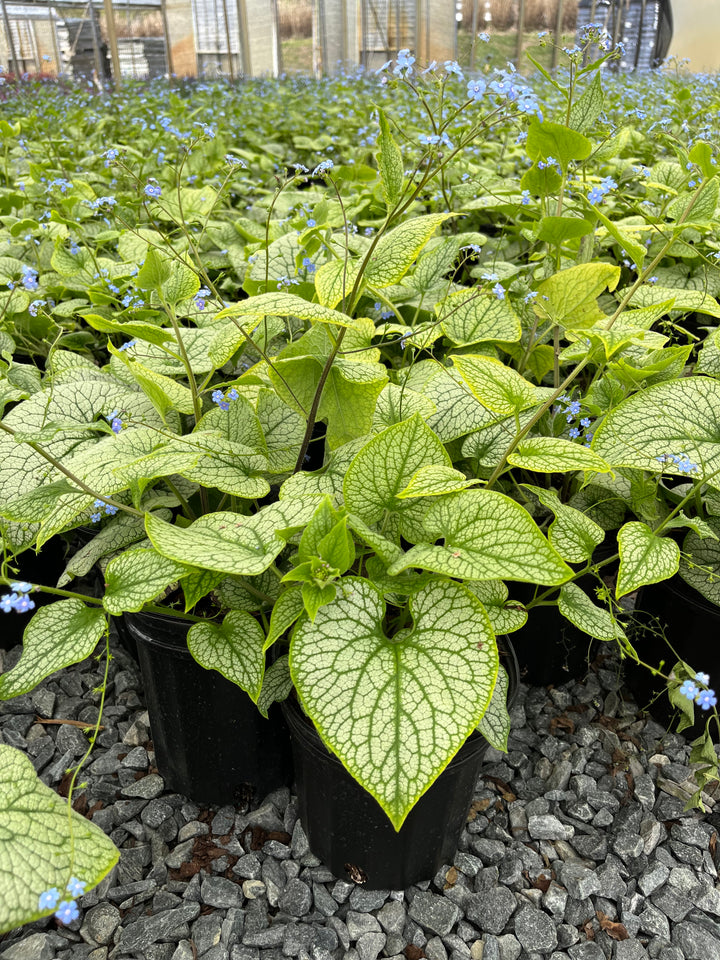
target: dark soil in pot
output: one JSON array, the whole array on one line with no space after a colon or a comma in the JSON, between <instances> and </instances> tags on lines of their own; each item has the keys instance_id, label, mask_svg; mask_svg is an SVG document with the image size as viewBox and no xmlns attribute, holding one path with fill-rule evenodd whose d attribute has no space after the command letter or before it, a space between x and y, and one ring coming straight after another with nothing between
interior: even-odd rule
<instances>
[{"instance_id":1,"label":"dark soil in pot","mask_svg":"<svg viewBox=\"0 0 720 960\"><path fill-rule=\"evenodd\" d=\"M637 596L634 615L629 634L632 644L643 661L657 667L661 660L665 661L664 671L668 673L679 658L697 670L710 674L710 685L716 689L720 683L720 608L708 600L677 575L673 579L642 587ZM626 659L624 663L626 684L640 707L646 708L653 718L668 728L675 726L680 713L670 704L665 683L653 677L649 670ZM708 714L696 706L696 722L681 732L690 739L698 738L704 730ZM665 637L673 649L668 646Z\"/></svg>"},{"instance_id":2,"label":"dark soil in pot","mask_svg":"<svg viewBox=\"0 0 720 960\"><path fill-rule=\"evenodd\" d=\"M165 615L140 613L124 615L125 625L137 646L158 770L169 788L202 803L245 805L292 781L292 766L288 731L278 705L271 707L268 720L263 718L247 694L216 671L203 669L190 655L186 642L190 621Z\"/></svg>"},{"instance_id":3,"label":"dark soil in pot","mask_svg":"<svg viewBox=\"0 0 720 960\"><path fill-rule=\"evenodd\" d=\"M329 752L295 700L291 699L283 703L283 710L291 730L300 816L311 849L338 877L364 883L368 889L402 889L433 876L443 863L452 863L462 828L465 822L488 743L479 733L472 734L449 765L413 808L399 832L395 830L376 800L351 777L337 757ZM510 675L509 706L517 696L518 670L514 652L507 638L499 638L502 662Z\"/></svg>"}]
</instances>

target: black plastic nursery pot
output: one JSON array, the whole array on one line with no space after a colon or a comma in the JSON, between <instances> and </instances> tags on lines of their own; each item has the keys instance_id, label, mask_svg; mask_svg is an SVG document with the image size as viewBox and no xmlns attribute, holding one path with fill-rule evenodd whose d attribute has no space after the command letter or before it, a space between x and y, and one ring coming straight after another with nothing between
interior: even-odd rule
<instances>
[{"instance_id":1,"label":"black plastic nursery pot","mask_svg":"<svg viewBox=\"0 0 720 960\"><path fill-rule=\"evenodd\" d=\"M556 605L533 607L528 614L528 620L524 627L513 635L513 644L520 668L520 676L523 682L539 686L556 685L584 677L599 647L599 642L577 628L561 614ZM534 584L515 582L510 587L510 597L524 603L530 602L537 588ZM608 535L593 553L593 562L598 562L608 559L617 552L617 544L614 536ZM586 575L574 582L591 597L598 582L594 576ZM607 566L608 572L613 573L613 566ZM540 587L540 592L548 588Z\"/></svg>"},{"instance_id":2,"label":"black plastic nursery pot","mask_svg":"<svg viewBox=\"0 0 720 960\"><path fill-rule=\"evenodd\" d=\"M630 639L642 661L657 667L661 659L665 661L665 672L670 671L678 658L683 660L696 670L709 673L713 688L720 682L720 646L717 641L720 631L720 609L677 575L669 580L642 587L637 596ZM625 659L625 684L632 693L639 706L645 708L655 720L667 727L673 726L678 712L669 701L666 684L653 677L649 670ZM696 706L696 722L681 732L690 739L696 738L704 731L707 714ZM663 639L663 634L677 654L676 658Z\"/></svg>"},{"instance_id":3,"label":"black plastic nursery pot","mask_svg":"<svg viewBox=\"0 0 720 960\"><path fill-rule=\"evenodd\" d=\"M278 705L271 707L268 720L264 719L245 692L216 671L202 668L188 652L186 640L191 622L167 615L138 613L125 615L125 624L137 647L158 770L169 788L201 803L243 805L260 799L272 790L292 783L292 764L288 730Z\"/></svg>"},{"instance_id":4,"label":"black plastic nursery pot","mask_svg":"<svg viewBox=\"0 0 720 960\"><path fill-rule=\"evenodd\" d=\"M396 831L375 799L353 779L339 760L327 750L311 722L306 718L295 699L291 697L282 706L291 731L300 817L312 851L338 877L362 882L368 889L403 889L414 883L431 878L443 864L452 862L489 743L478 733L473 733L440 776L414 806L400 830ZM499 639L502 662L509 674L508 706L512 704L517 694L519 678L517 663L511 643L504 637Z\"/></svg>"}]
</instances>

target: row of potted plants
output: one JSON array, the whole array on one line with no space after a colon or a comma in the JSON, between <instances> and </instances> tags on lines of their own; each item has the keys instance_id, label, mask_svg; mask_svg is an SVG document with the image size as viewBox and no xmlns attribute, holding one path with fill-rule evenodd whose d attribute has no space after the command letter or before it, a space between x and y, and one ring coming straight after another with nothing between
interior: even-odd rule
<instances>
[{"instance_id":1,"label":"row of potted plants","mask_svg":"<svg viewBox=\"0 0 720 960\"><path fill-rule=\"evenodd\" d=\"M644 660L622 622L622 598L679 573L710 601L715 600L719 384L710 368L714 339L703 344L704 369L688 367L690 348L651 328L687 312L720 313L714 297L655 281L679 247L716 272L708 253L719 199L714 147L702 139L649 169L641 215L616 217L599 209L617 181L592 165L601 148L590 136L603 105L601 62L583 69L581 53L569 52L569 84L555 87L557 123L518 78L477 79L451 98L454 66L419 78L408 53L389 70L390 82L413 88L433 125L416 166L407 171L401 130L379 109L372 193L360 202L327 162L287 174L268 206L265 223L249 228L242 290L229 303L201 248L212 212L182 185L184 158L178 162L176 189L136 175L130 156L112 148L104 160L141 193L143 221L129 224L105 204L130 236L114 260L61 235L51 242L53 275L20 273L12 282L83 289L96 266L126 286L75 315L85 337L6 363L0 449L6 611L13 617L30 613L40 590L54 600L37 608L24 631L22 658L0 681L2 700L26 693L52 673L107 646L108 617L120 618L139 654L148 695L159 699L151 723L159 765L169 785L210 801L239 801L289 775L279 703L294 735L302 814L313 850L368 884L396 887L430 875L456 841L486 744L505 749L509 726L507 691L518 683L509 633L522 637L549 607L589 641L615 643L625 659ZM13 884L0 930L54 911L39 895L79 877L92 886L112 866L113 852L89 825L76 817L63 855L42 859L25 885ZM436 209L458 157L510 121L526 134L527 170L517 178L449 208ZM525 270L482 260L489 238L465 227L465 217L505 214L523 215ZM647 663L694 722L693 700L716 716L709 680L681 657L661 668L654 650ZM89 525L98 531L70 558L56 586L25 575L27 554ZM208 796L170 748L179 732L217 771ZM718 765L707 723L695 744L699 802ZM331 765L339 784L331 811L316 789L322 775L304 764ZM418 857L422 813L452 826ZM73 587L97 563L103 568L103 588L94 597ZM324 196L301 214L287 200L321 184ZM28 790L25 762L0 747L0 760ZM317 807L338 841L330 846L312 825ZM364 208L375 224L365 232L350 229ZM192 707L210 721L210 741L193 716ZM400 851L393 867L376 863L387 850ZM227 725L233 739L222 749L216 733ZM57 816L56 802L40 791L48 815ZM350 796L362 812L342 817ZM613 590L601 575L616 565ZM208 133L185 146L188 157Z\"/></svg>"}]
</instances>

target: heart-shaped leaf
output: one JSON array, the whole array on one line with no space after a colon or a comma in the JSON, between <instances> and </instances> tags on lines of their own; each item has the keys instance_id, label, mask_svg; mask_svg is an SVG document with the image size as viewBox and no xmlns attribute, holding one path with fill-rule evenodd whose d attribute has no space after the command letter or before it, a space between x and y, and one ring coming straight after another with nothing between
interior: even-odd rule
<instances>
[{"instance_id":1,"label":"heart-shaped leaf","mask_svg":"<svg viewBox=\"0 0 720 960\"><path fill-rule=\"evenodd\" d=\"M195 623L188 632L187 639L188 649L196 661L205 668L216 670L247 693L256 703L264 680L266 639L264 632L254 617L243 611L229 611L221 625L210 623Z\"/></svg>"},{"instance_id":2,"label":"heart-shaped leaf","mask_svg":"<svg viewBox=\"0 0 720 960\"><path fill-rule=\"evenodd\" d=\"M413 805L436 779L480 721L490 701L498 670L498 655L491 626L481 603L460 584L438 580L418 590L409 601L414 626L389 639L383 631L384 603L380 592L367 580L347 578L334 601L320 609L314 622L304 621L294 632L290 650L290 671L300 698L326 745L339 757L353 777L376 798L398 831Z\"/></svg>"},{"instance_id":3,"label":"heart-shaped leaf","mask_svg":"<svg viewBox=\"0 0 720 960\"><path fill-rule=\"evenodd\" d=\"M680 550L676 543L668 538L658 536L644 523L633 521L625 524L618 532L618 540L620 560L616 589L616 595L618 599L643 585L663 581L673 576L679 569Z\"/></svg>"}]
</instances>

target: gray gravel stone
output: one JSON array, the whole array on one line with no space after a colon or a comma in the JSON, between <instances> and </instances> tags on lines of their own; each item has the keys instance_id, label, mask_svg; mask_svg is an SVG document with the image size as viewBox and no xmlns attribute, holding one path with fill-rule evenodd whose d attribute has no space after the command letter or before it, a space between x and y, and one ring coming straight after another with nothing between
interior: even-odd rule
<instances>
[{"instance_id":1,"label":"gray gravel stone","mask_svg":"<svg viewBox=\"0 0 720 960\"><path fill-rule=\"evenodd\" d=\"M164 791L164 780L159 774L150 774L122 789L120 795L132 798L141 798L149 800L157 797Z\"/></svg>"},{"instance_id":2,"label":"gray gravel stone","mask_svg":"<svg viewBox=\"0 0 720 960\"><path fill-rule=\"evenodd\" d=\"M398 934L402 933L406 920L406 911L404 905L400 902L396 900L390 900L381 907L377 914L377 919L385 932Z\"/></svg>"},{"instance_id":3,"label":"gray gravel stone","mask_svg":"<svg viewBox=\"0 0 720 960\"><path fill-rule=\"evenodd\" d=\"M278 904L282 911L296 917L300 917L310 912L313 900L312 895L312 891L308 885L299 879L294 879L289 881L287 885L279 897Z\"/></svg>"},{"instance_id":4,"label":"gray gravel stone","mask_svg":"<svg viewBox=\"0 0 720 960\"><path fill-rule=\"evenodd\" d=\"M363 914L353 911L348 911L345 920L347 927L349 936L351 941L357 941L363 934L370 933L381 933L380 924L376 918L370 914Z\"/></svg>"},{"instance_id":5,"label":"gray gravel stone","mask_svg":"<svg viewBox=\"0 0 720 960\"><path fill-rule=\"evenodd\" d=\"M720 956L720 939L714 936L702 926L697 923L686 920L675 924L672 933L672 945L678 947L682 952L685 960L707 960Z\"/></svg>"},{"instance_id":6,"label":"gray gravel stone","mask_svg":"<svg viewBox=\"0 0 720 960\"><path fill-rule=\"evenodd\" d=\"M242 906L243 898L241 887L229 879L208 876L201 882L201 900L207 905L224 909Z\"/></svg>"},{"instance_id":7,"label":"gray gravel stone","mask_svg":"<svg viewBox=\"0 0 720 960\"><path fill-rule=\"evenodd\" d=\"M359 960L377 960L378 956L385 946L386 940L385 933L369 932L364 934L357 940L356 947Z\"/></svg>"},{"instance_id":8,"label":"gray gravel stone","mask_svg":"<svg viewBox=\"0 0 720 960\"><path fill-rule=\"evenodd\" d=\"M558 942L555 924L547 914L531 906L522 907L515 917L515 935L524 949L528 951L538 951L542 953L548 953L556 947Z\"/></svg>"},{"instance_id":9,"label":"gray gravel stone","mask_svg":"<svg viewBox=\"0 0 720 960\"><path fill-rule=\"evenodd\" d=\"M187 923L197 918L200 911L199 903L187 902L177 909L164 911L155 915L138 919L128 926L123 926L116 942L119 951L132 954L144 950L150 945L159 941L170 940L176 942L188 934ZM184 928L187 933L182 933Z\"/></svg>"},{"instance_id":10,"label":"gray gravel stone","mask_svg":"<svg viewBox=\"0 0 720 960\"><path fill-rule=\"evenodd\" d=\"M441 936L448 935L460 917L460 911L457 905L442 897L428 892L419 892L414 898L409 910L409 915L426 929Z\"/></svg>"},{"instance_id":11,"label":"gray gravel stone","mask_svg":"<svg viewBox=\"0 0 720 960\"><path fill-rule=\"evenodd\" d=\"M605 954L600 946L595 941L584 941L586 942L576 944L568 948L568 954L572 960L606 960Z\"/></svg>"},{"instance_id":12,"label":"gray gravel stone","mask_svg":"<svg viewBox=\"0 0 720 960\"><path fill-rule=\"evenodd\" d=\"M615 960L649 960L649 956L647 951L643 945L637 940L629 940L619 941L615 944Z\"/></svg>"},{"instance_id":13,"label":"gray gravel stone","mask_svg":"<svg viewBox=\"0 0 720 960\"><path fill-rule=\"evenodd\" d=\"M389 896L389 890L374 890L366 889L361 886L356 886L351 893L348 901L350 909L361 912L369 912L381 908Z\"/></svg>"},{"instance_id":14,"label":"gray gravel stone","mask_svg":"<svg viewBox=\"0 0 720 960\"><path fill-rule=\"evenodd\" d=\"M110 903L102 902L86 912L80 932L83 939L96 944L105 945L110 943L115 932L121 921L120 911Z\"/></svg>"},{"instance_id":15,"label":"gray gravel stone","mask_svg":"<svg viewBox=\"0 0 720 960\"><path fill-rule=\"evenodd\" d=\"M583 900L590 896L599 892L600 888L600 881L595 872L577 861L570 861L563 864L560 870L560 881L565 887L572 898L576 900Z\"/></svg>"},{"instance_id":16,"label":"gray gravel stone","mask_svg":"<svg viewBox=\"0 0 720 960\"><path fill-rule=\"evenodd\" d=\"M0 960L51 960L55 952L52 946L50 936L44 933L33 933L22 940L8 947L0 952Z\"/></svg>"},{"instance_id":17,"label":"gray gravel stone","mask_svg":"<svg viewBox=\"0 0 720 960\"><path fill-rule=\"evenodd\" d=\"M503 933L508 922L515 910L517 905L515 898L510 891L503 887L488 888L480 894L475 894L469 899L466 909L466 914L469 920L478 927L481 932L493 934Z\"/></svg>"},{"instance_id":18,"label":"gray gravel stone","mask_svg":"<svg viewBox=\"0 0 720 960\"><path fill-rule=\"evenodd\" d=\"M575 832L574 828L570 825L562 823L558 818L551 814L544 814L546 815L528 816L528 830L532 839L559 840L569 840L574 836Z\"/></svg>"}]
</instances>

